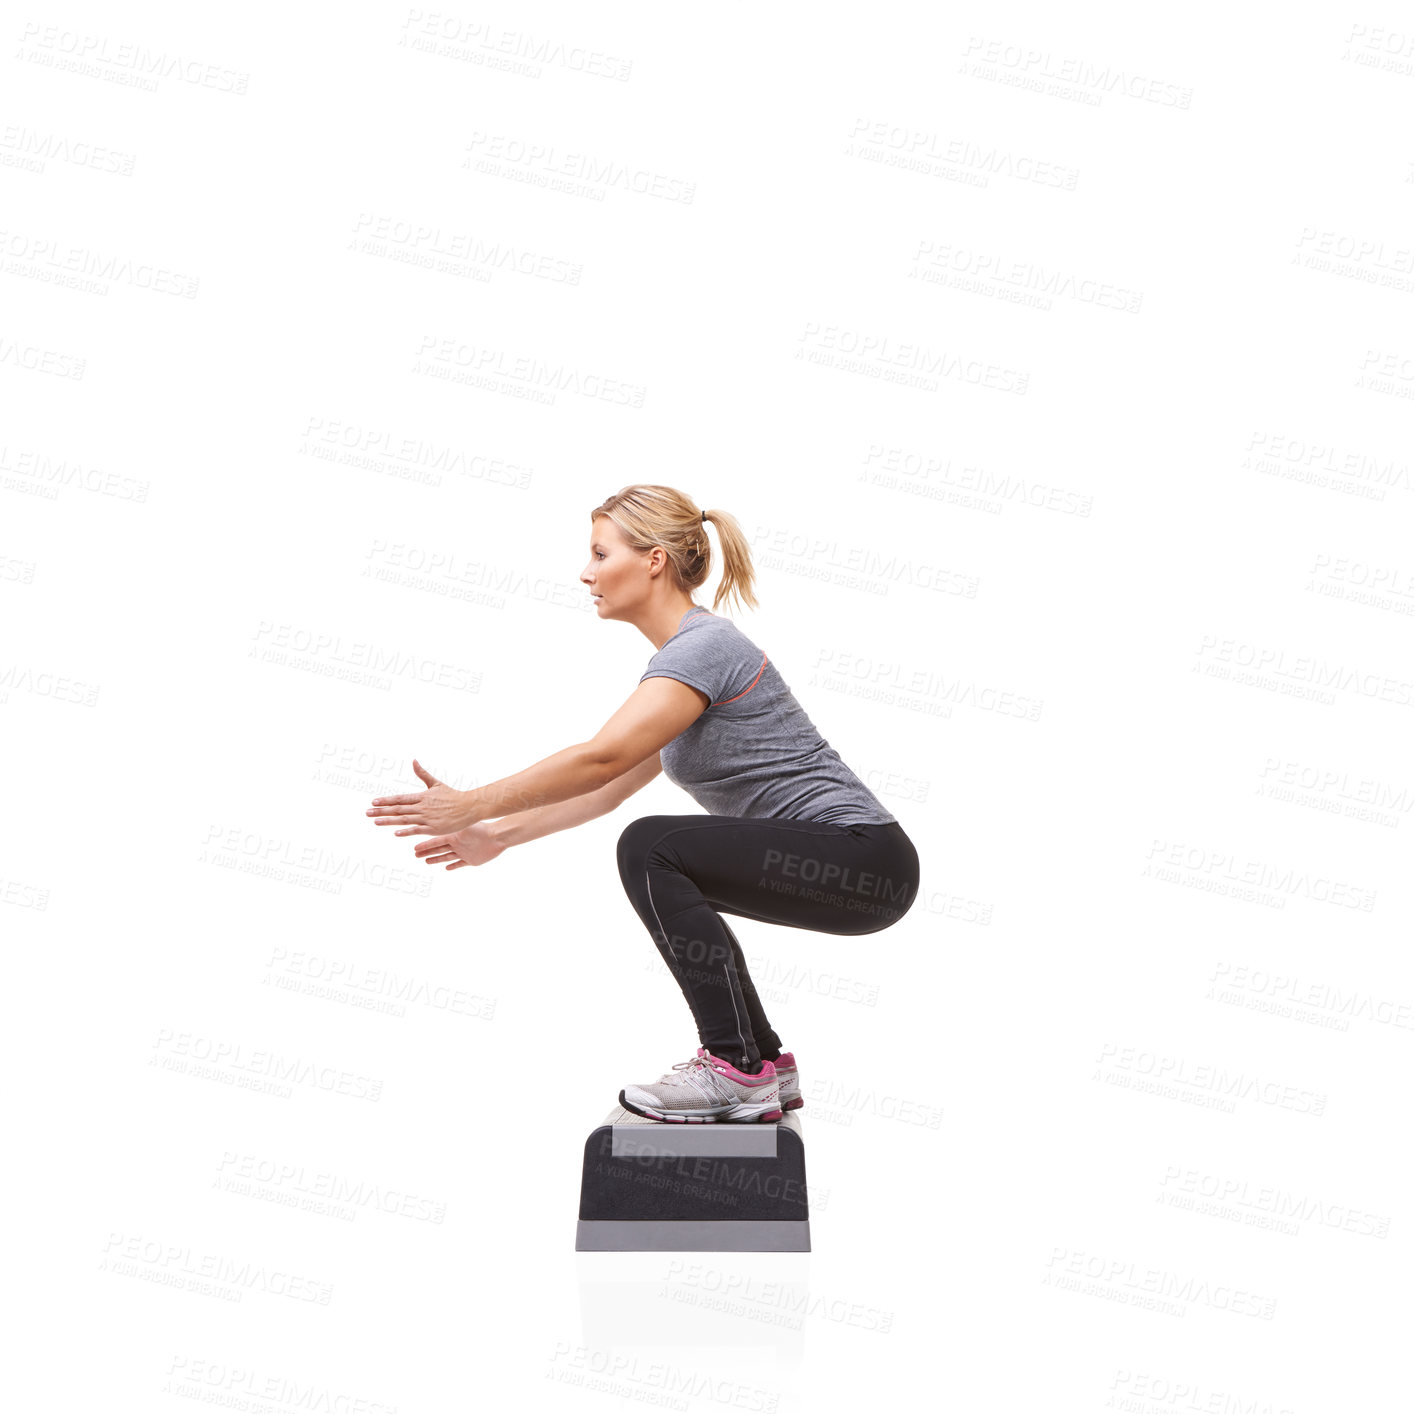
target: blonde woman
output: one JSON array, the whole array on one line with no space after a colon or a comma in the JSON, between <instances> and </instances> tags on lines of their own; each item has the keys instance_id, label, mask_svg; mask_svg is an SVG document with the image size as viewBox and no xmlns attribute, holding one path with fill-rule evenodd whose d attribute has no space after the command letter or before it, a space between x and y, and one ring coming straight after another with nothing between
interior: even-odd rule
<instances>
[{"instance_id":1,"label":"blonde woman","mask_svg":"<svg viewBox=\"0 0 1414 1414\"><path fill-rule=\"evenodd\" d=\"M730 595L755 608L749 547L737 522L728 513L699 511L683 493L660 484L626 486L591 512L590 559L580 575L602 619L633 624L655 648L636 689L591 741L566 748L514 775L466 793L451 789L414 762L427 791L375 799L368 814L400 835L433 835L414 849L419 858L452 869L485 863L506 848L607 814L662 771L708 813L645 816L630 823L618 838L617 862L624 889L685 996L699 1033L697 1053L652 1082L625 1086L618 1097L625 1109L662 1122L769 1122L801 1104L798 1067L769 1023L725 914L829 935L861 935L886 929L909 911L919 886L919 856L902 826L818 732L766 654L717 608ZM717 527L722 546L723 576L710 610L692 600L712 568L707 519Z\"/></svg>"}]
</instances>

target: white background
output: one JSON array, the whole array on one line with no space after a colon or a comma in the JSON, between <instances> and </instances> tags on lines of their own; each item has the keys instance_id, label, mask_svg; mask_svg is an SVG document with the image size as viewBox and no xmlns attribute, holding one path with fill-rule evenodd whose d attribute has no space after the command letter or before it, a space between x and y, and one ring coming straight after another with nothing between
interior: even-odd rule
<instances>
[{"instance_id":1,"label":"white background","mask_svg":"<svg viewBox=\"0 0 1414 1414\"><path fill-rule=\"evenodd\" d=\"M1381 1404L1407 1324L1411 717L1411 152L1414 34L1397 8L925 7L242 6L233 10L73 3L11 14L0 105L3 680L10 1246L17 1409L435 1411L479 1407L843 1410L906 1402L975 1410L1339 1411ZM628 482L664 482L737 517L753 542L761 610L738 616L828 739L906 826L923 859L921 899L896 928L854 941L740 922L768 1012L801 1061L814 1249L808 1256L573 1253L581 1146L626 1082L652 1079L696 1045L688 1013L617 881L613 846L630 818L697 808L662 777L614 815L447 875L363 815L373 795L418 788L412 757L463 788L500 779L592 734L633 688L653 646L587 607L588 511Z\"/></svg>"}]
</instances>

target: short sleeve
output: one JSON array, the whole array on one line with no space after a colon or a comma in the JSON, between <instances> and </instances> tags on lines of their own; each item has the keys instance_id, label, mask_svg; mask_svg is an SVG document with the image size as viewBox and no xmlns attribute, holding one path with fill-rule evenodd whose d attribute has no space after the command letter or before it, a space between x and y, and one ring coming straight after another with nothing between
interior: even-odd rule
<instances>
[{"instance_id":1,"label":"short sleeve","mask_svg":"<svg viewBox=\"0 0 1414 1414\"><path fill-rule=\"evenodd\" d=\"M706 633L681 632L654 654L639 682L657 676L673 678L705 693L710 703L715 704L727 696L726 685L735 665L721 641Z\"/></svg>"}]
</instances>

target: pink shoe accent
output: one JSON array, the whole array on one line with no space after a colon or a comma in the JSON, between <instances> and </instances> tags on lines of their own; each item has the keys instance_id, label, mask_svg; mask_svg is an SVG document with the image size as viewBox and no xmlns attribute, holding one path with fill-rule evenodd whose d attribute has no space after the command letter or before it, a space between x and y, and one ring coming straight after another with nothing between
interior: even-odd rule
<instances>
[{"instance_id":1,"label":"pink shoe accent","mask_svg":"<svg viewBox=\"0 0 1414 1414\"><path fill-rule=\"evenodd\" d=\"M776 1059L775 1064L778 1069L796 1067L796 1062L792 1052L782 1052ZM792 1098L786 1101L782 1107L786 1110L793 1110L803 1107L803 1095L797 1094Z\"/></svg>"},{"instance_id":2,"label":"pink shoe accent","mask_svg":"<svg viewBox=\"0 0 1414 1414\"><path fill-rule=\"evenodd\" d=\"M753 1075L741 1071L723 1059L712 1054L703 1047L699 1047L697 1054L710 1063L722 1073L739 1083L752 1087L759 1086L775 1079L776 1071L774 1063L763 1059L761 1072Z\"/></svg>"}]
</instances>

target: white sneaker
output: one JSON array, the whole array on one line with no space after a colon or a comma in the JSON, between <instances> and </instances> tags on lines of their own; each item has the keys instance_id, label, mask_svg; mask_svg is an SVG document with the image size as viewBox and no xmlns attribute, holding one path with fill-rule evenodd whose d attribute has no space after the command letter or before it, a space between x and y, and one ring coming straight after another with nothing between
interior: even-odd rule
<instances>
[{"instance_id":1,"label":"white sneaker","mask_svg":"<svg viewBox=\"0 0 1414 1414\"><path fill-rule=\"evenodd\" d=\"M627 1110L657 1121L694 1123L775 1121L782 1117L780 1082L773 1063L763 1060L760 1074L746 1074L700 1046L693 1059L677 1064L656 1083L626 1086L619 1094L619 1103Z\"/></svg>"},{"instance_id":2,"label":"white sneaker","mask_svg":"<svg viewBox=\"0 0 1414 1414\"><path fill-rule=\"evenodd\" d=\"M803 1099L800 1089L797 1065L793 1053L784 1052L773 1062L781 1082L781 1105L783 1111L801 1108L803 1104Z\"/></svg>"}]
</instances>

